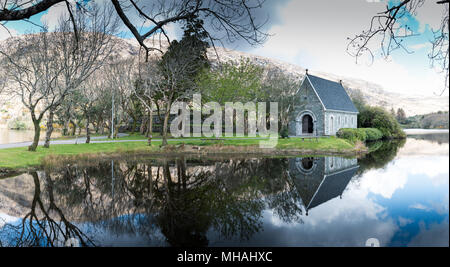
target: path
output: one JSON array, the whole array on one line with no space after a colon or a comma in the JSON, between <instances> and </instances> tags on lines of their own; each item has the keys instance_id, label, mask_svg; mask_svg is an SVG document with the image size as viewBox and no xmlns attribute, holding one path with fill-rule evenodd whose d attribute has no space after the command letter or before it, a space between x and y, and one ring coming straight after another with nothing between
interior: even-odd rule
<instances>
[{"instance_id":1,"label":"path","mask_svg":"<svg viewBox=\"0 0 450 267\"><path fill-rule=\"evenodd\" d=\"M78 138L65 140L51 140L49 145L66 144L73 144L77 143L80 144L85 143L86 139L86 137L82 137ZM5 144L0 144L0 149L24 147L30 146L32 143L32 141L28 141L26 142L13 143ZM129 141L127 140L121 140L101 141L96 141L94 140L105 139L108 137L106 136L97 136L95 137L91 137L91 143L117 142L126 141ZM117 135L120 137L128 136L128 134L120 133ZM46 142L44 141L40 141L37 145L41 146ZM128 140L131 141L146 141L144 140Z\"/></svg>"},{"instance_id":2,"label":"path","mask_svg":"<svg viewBox=\"0 0 450 267\"><path fill-rule=\"evenodd\" d=\"M147 139L131 140L110 140L96 141L94 140L105 139L108 137L106 136L98 136L92 137L90 143L111 143L134 142L147 142ZM64 140L51 140L49 145L72 144L81 144L85 143L86 139L85 137L81 137L83 138ZM0 149L12 148L25 147L29 146L33 143L30 140L29 142L25 142L5 144L0 144ZM253 139L262 140L267 138L255 137L246 137L242 138L233 138L233 140L244 140ZM192 141L192 138L178 138L176 139L166 139L169 141ZM128 134L123 133L119 133L118 136L121 137L128 136ZM41 146L46 142L40 141L38 145ZM162 139L152 139L152 141L162 141Z\"/></svg>"}]
</instances>

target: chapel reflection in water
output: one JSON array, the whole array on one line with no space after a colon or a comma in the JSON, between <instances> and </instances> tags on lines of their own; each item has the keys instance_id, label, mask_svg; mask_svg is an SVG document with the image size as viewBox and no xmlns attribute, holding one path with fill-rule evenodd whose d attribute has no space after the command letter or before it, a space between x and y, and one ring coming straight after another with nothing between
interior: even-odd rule
<instances>
[{"instance_id":1,"label":"chapel reflection in water","mask_svg":"<svg viewBox=\"0 0 450 267\"><path fill-rule=\"evenodd\" d=\"M350 181L356 174L359 168L357 163L357 159L351 159L336 157L306 157L302 158L289 159L289 174L293 182L301 197L304 208L305 207L307 216L309 210L322 204L338 196L342 198L342 194Z\"/></svg>"},{"instance_id":2,"label":"chapel reflection in water","mask_svg":"<svg viewBox=\"0 0 450 267\"><path fill-rule=\"evenodd\" d=\"M85 246L102 245L95 236L83 233L83 229L90 233L92 229L103 229L118 235L128 234L144 237L150 241L148 245L167 245L180 247L209 246L208 231L214 231L221 239L231 239L248 240L255 234L262 230L263 211L269 209L282 221L302 223L302 213L307 211L335 197L340 196L358 169L357 160L332 157L317 158L306 157L287 159L233 159L203 160L182 158L170 159L144 159L124 161L103 161L80 166L76 164L69 164L59 169L31 173L35 184L35 194L31 210L18 224L2 227L9 230L8 241L1 243L16 246L52 246L64 244L68 239L75 237ZM160 243L156 243L162 234L164 240ZM29 213L34 215L31 225ZM27 236L27 243L20 239Z\"/></svg>"}]
</instances>

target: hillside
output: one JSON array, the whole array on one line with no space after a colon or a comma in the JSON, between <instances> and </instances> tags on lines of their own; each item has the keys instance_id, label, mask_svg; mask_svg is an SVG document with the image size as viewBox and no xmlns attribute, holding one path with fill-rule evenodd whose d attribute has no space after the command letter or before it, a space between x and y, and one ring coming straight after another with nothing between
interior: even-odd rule
<instances>
[{"instance_id":1,"label":"hillside","mask_svg":"<svg viewBox=\"0 0 450 267\"><path fill-rule=\"evenodd\" d=\"M411 128L434 129L449 129L449 115L448 111L437 111L439 112L422 115L411 116L405 119L404 122L401 122L404 128Z\"/></svg>"},{"instance_id":2,"label":"hillside","mask_svg":"<svg viewBox=\"0 0 450 267\"><path fill-rule=\"evenodd\" d=\"M388 110L401 108L405 111L407 116L411 116L435 112L440 110L449 111L449 98L445 96L427 96L429 97L403 95L386 91L382 86L356 78L346 77L318 71L309 70L309 73L331 80L337 81L342 80L344 85L350 92L354 90L359 90L363 93L364 98L369 105L380 106ZM238 51L227 50L222 48L217 48L220 59L224 61L233 60L238 60L240 57L249 58L258 65L265 66L278 67L295 76L302 80L306 69L299 66L274 59L266 58ZM210 51L210 58L215 58L213 51Z\"/></svg>"},{"instance_id":3,"label":"hillside","mask_svg":"<svg viewBox=\"0 0 450 267\"><path fill-rule=\"evenodd\" d=\"M379 85L355 78L349 77L343 77L328 73L324 73L319 71L310 70L310 73L328 79L337 81L342 80L344 85L350 92L354 90L360 90L368 104L372 105L385 107L388 110L392 108L396 109L401 108L405 111L407 116L432 113L440 110L445 111L449 111L449 101L448 97L440 97L436 96L424 97L417 97L392 93L385 90ZM208 56L213 62L222 61L238 61L241 57L248 58L256 64L266 67L274 67L279 68L299 79L304 77L305 69L300 66L284 62L277 60L254 55L244 52L229 50L219 47L215 50L211 47L208 52ZM28 114L21 104L17 99L12 99L8 96L0 96L0 128L7 127L16 121L28 120ZM115 48L115 55L124 58L139 55L139 47L136 40L116 38L117 42ZM159 49L159 41L148 40L147 42L149 46L157 46ZM161 46L162 50L166 49L168 45L166 41L162 41ZM11 42L11 40L0 41L0 47L5 42ZM18 41L21 37L12 40Z\"/></svg>"}]
</instances>

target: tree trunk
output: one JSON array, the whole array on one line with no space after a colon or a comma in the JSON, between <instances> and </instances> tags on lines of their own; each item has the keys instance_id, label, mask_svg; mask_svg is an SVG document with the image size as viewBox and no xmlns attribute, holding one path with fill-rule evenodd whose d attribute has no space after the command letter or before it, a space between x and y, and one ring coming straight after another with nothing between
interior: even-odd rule
<instances>
[{"instance_id":1,"label":"tree trunk","mask_svg":"<svg viewBox=\"0 0 450 267\"><path fill-rule=\"evenodd\" d=\"M162 145L165 146L168 144L167 139L168 127L168 123L170 115L170 111L171 103L169 102L167 106L166 112L165 112L163 128L163 136Z\"/></svg>"},{"instance_id":2,"label":"tree trunk","mask_svg":"<svg viewBox=\"0 0 450 267\"><path fill-rule=\"evenodd\" d=\"M92 124L94 128L95 133L98 134L99 132L99 123L97 123L94 121L93 120Z\"/></svg>"},{"instance_id":3,"label":"tree trunk","mask_svg":"<svg viewBox=\"0 0 450 267\"><path fill-rule=\"evenodd\" d=\"M66 120L64 123L63 132L63 136L67 136L68 135L69 121L70 120Z\"/></svg>"},{"instance_id":4,"label":"tree trunk","mask_svg":"<svg viewBox=\"0 0 450 267\"><path fill-rule=\"evenodd\" d=\"M244 114L244 118L242 119L244 119L243 124L244 122L244 136L248 136L248 132L249 128L248 130L249 125L248 124L248 119L249 113L247 110Z\"/></svg>"},{"instance_id":5,"label":"tree trunk","mask_svg":"<svg viewBox=\"0 0 450 267\"><path fill-rule=\"evenodd\" d=\"M91 137L90 134L90 130L89 126L90 122L90 116L87 116L86 129L86 143L89 144L90 142Z\"/></svg>"},{"instance_id":6,"label":"tree trunk","mask_svg":"<svg viewBox=\"0 0 450 267\"><path fill-rule=\"evenodd\" d=\"M105 123L105 125L108 131L108 139L111 139L112 137L112 133L111 124L110 126L111 122L109 121Z\"/></svg>"},{"instance_id":7,"label":"tree trunk","mask_svg":"<svg viewBox=\"0 0 450 267\"><path fill-rule=\"evenodd\" d=\"M38 145L40 137L40 128L39 123L40 125L40 120L36 119L34 115L32 115L32 119L34 127L34 136L33 143L28 147L28 151L36 151L36 149Z\"/></svg>"},{"instance_id":8,"label":"tree trunk","mask_svg":"<svg viewBox=\"0 0 450 267\"><path fill-rule=\"evenodd\" d=\"M105 124L103 121L102 121L101 120L100 133L102 136L105 132L105 127L106 129Z\"/></svg>"},{"instance_id":9,"label":"tree trunk","mask_svg":"<svg viewBox=\"0 0 450 267\"><path fill-rule=\"evenodd\" d=\"M153 122L153 111L154 110L150 109L149 114L149 124L148 128L149 126L148 133L148 145L151 146L152 136L153 130L152 132Z\"/></svg>"},{"instance_id":10,"label":"tree trunk","mask_svg":"<svg viewBox=\"0 0 450 267\"><path fill-rule=\"evenodd\" d=\"M114 122L114 138L115 140L118 136L118 127L119 129L118 125L118 121L116 119Z\"/></svg>"},{"instance_id":11,"label":"tree trunk","mask_svg":"<svg viewBox=\"0 0 450 267\"><path fill-rule=\"evenodd\" d=\"M47 124L46 136L45 141L44 148L49 148L50 144L51 135L54 129L53 126L54 115L54 111L51 109L49 112L49 114Z\"/></svg>"},{"instance_id":12,"label":"tree trunk","mask_svg":"<svg viewBox=\"0 0 450 267\"><path fill-rule=\"evenodd\" d=\"M76 135L76 129L77 127L74 121L72 119L71 121L73 126L71 135L74 136Z\"/></svg>"},{"instance_id":13,"label":"tree trunk","mask_svg":"<svg viewBox=\"0 0 450 267\"><path fill-rule=\"evenodd\" d=\"M137 118L134 116L132 116L133 121L132 125L131 134L134 134L135 130L137 126Z\"/></svg>"},{"instance_id":14,"label":"tree trunk","mask_svg":"<svg viewBox=\"0 0 450 267\"><path fill-rule=\"evenodd\" d=\"M148 120L146 116L143 116L143 118L140 129L140 134L143 135L146 131L146 125Z\"/></svg>"}]
</instances>

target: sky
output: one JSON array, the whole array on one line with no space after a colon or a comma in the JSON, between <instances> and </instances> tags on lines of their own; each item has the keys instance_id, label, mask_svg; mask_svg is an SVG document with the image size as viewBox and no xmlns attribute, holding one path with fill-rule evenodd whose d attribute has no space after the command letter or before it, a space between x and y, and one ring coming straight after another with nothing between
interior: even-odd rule
<instances>
[{"instance_id":1,"label":"sky","mask_svg":"<svg viewBox=\"0 0 450 267\"><path fill-rule=\"evenodd\" d=\"M325 72L346 77L365 80L381 85L385 90L402 94L413 95L434 96L441 93L444 86L444 75L431 68L428 56L430 49L431 29L437 29L440 24L443 11L443 5L437 5L433 0L426 0L423 6L400 23L407 24L419 35L405 40L406 47L415 52L410 54L403 50L398 50L391 54L388 59L380 56L380 46L374 43L371 47L376 55L374 61L362 60L356 64L356 60L345 51L348 43L347 37L352 37L364 30L368 29L371 17L377 13L385 10L386 5L393 3L382 0L316 0L312 1L298 0L267 0L262 9L257 13L257 18L261 20L269 19L264 28L271 35L263 45L256 47L249 46L243 42L227 44L229 48L280 60L319 72ZM51 27L56 24L58 16L66 10L64 5L51 7L48 11L32 16L31 21L38 24L46 23ZM27 33L33 30L33 24L22 22L8 22L7 26L12 35ZM166 29L172 38L180 37L181 32L176 25L171 25ZM8 33L0 26L0 40L9 37ZM132 38L129 32L125 27L121 33L123 37ZM136 15L133 20L140 26L139 20ZM448 89L442 97L448 97ZM142 30L149 29L144 23Z\"/></svg>"},{"instance_id":2,"label":"sky","mask_svg":"<svg viewBox=\"0 0 450 267\"><path fill-rule=\"evenodd\" d=\"M443 75L437 74L435 70L430 69L430 63L428 59L430 28L439 28L442 11L442 7L437 6L433 1L428 0L418 11L417 16L410 19L410 25L417 24L416 31L422 34L407 41L408 45L415 52L411 55L402 50L395 51L388 60L377 55L372 65L367 61L356 65L355 58L345 53L348 42L347 37L352 37L369 27L370 19L373 15L385 9L386 2L380 2L361 0L330 1L326 0L304 1L292 0L274 9L282 19L270 26L269 32L274 35L265 43L263 47L252 49L249 52L264 56L280 59L316 71L320 71L370 81L381 85L387 90L404 94L427 95L433 95L440 92L444 86ZM372 46L374 51L379 51L379 45Z\"/></svg>"}]
</instances>

